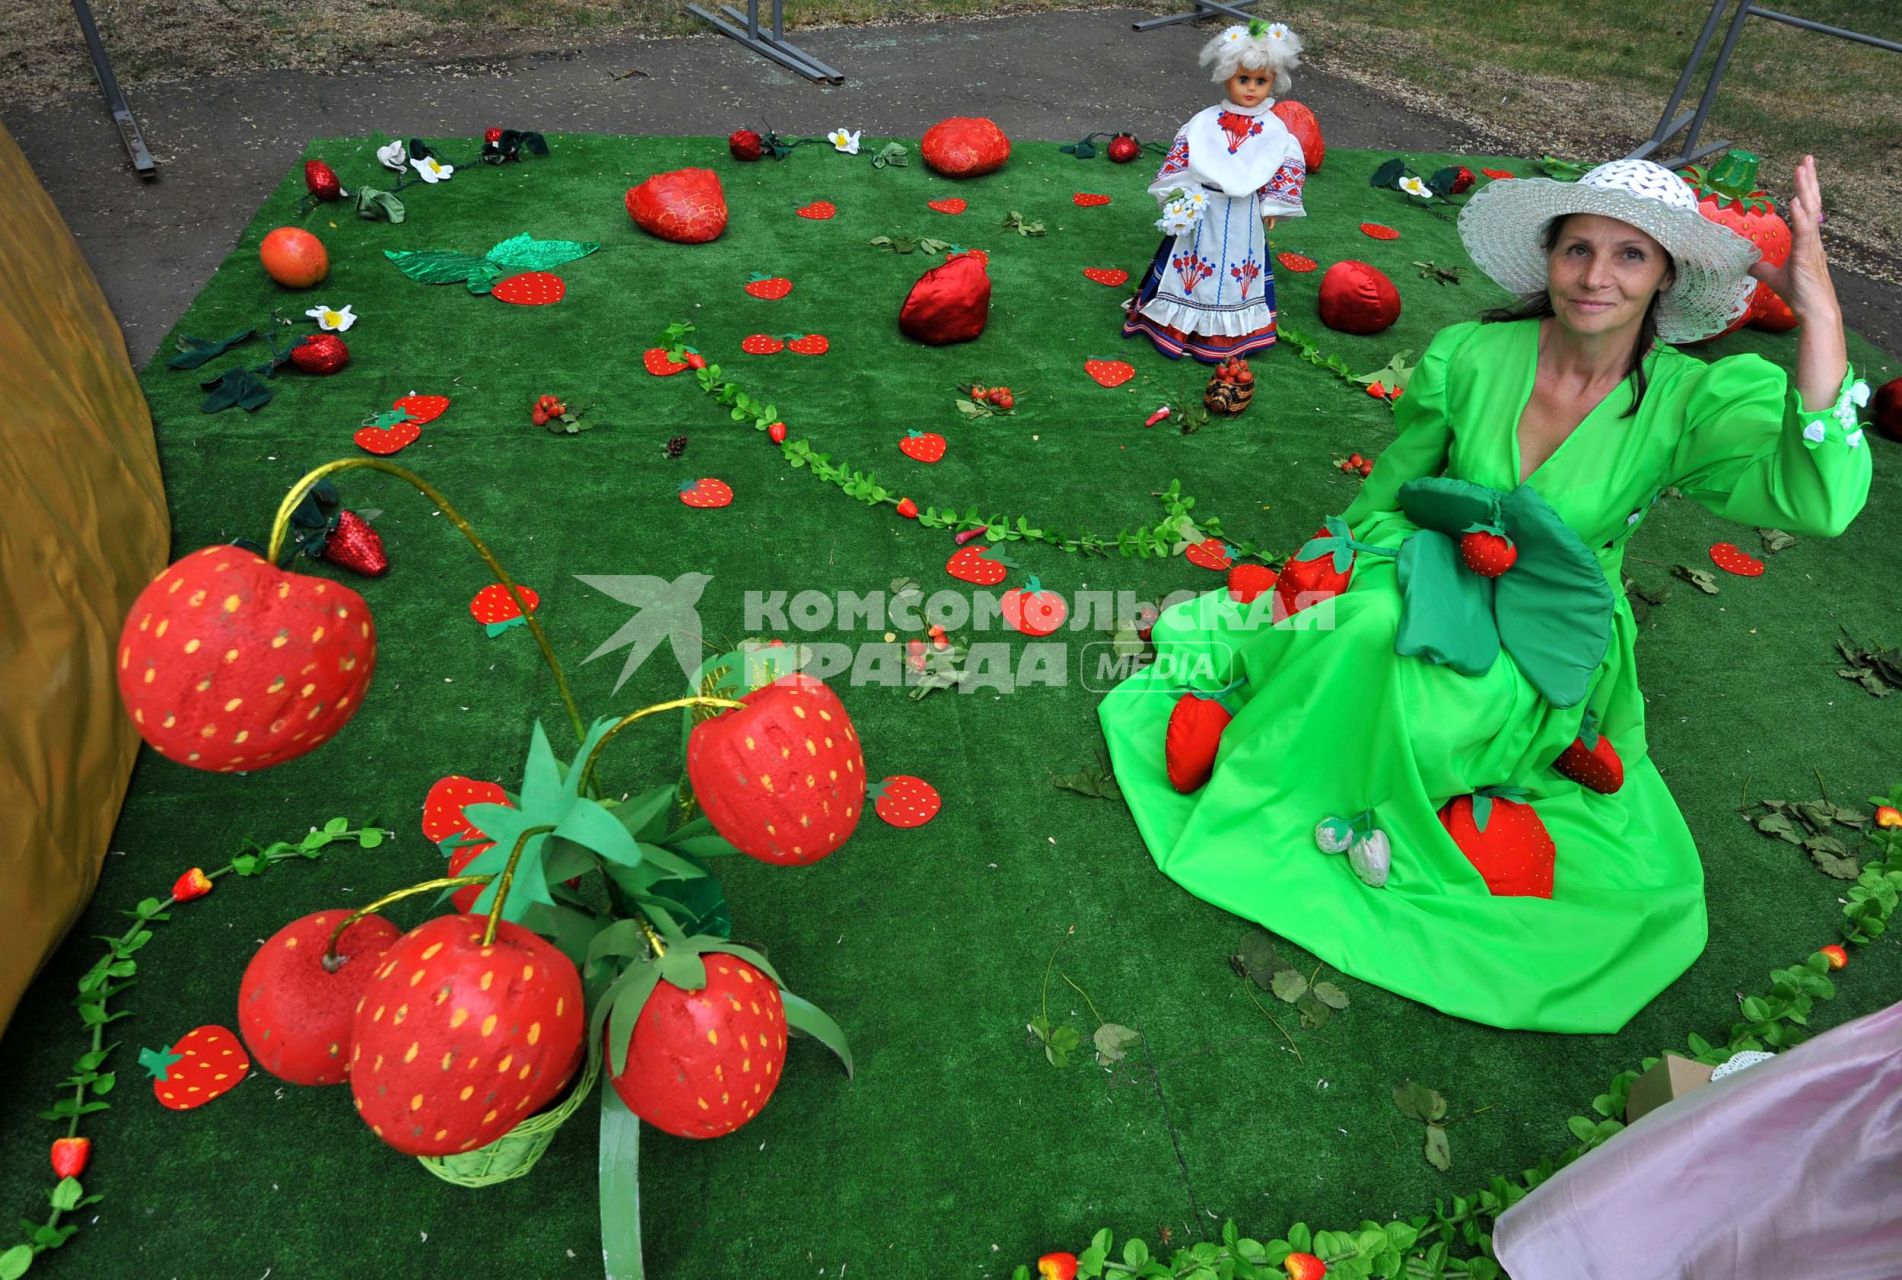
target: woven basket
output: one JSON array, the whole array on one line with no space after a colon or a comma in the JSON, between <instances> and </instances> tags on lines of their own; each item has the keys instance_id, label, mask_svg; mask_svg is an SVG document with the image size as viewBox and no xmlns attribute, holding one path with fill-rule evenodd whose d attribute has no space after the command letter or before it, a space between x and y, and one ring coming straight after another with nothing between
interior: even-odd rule
<instances>
[{"instance_id":1,"label":"woven basket","mask_svg":"<svg viewBox=\"0 0 1902 1280\"><path fill-rule=\"evenodd\" d=\"M559 1130L595 1088L601 1067L598 1041L591 1048L582 1074L562 1101L552 1109L536 1113L492 1143L472 1151L440 1157L419 1157L419 1163L435 1176L454 1185L474 1188L493 1185L527 1175L547 1150Z\"/></svg>"},{"instance_id":2,"label":"woven basket","mask_svg":"<svg viewBox=\"0 0 1902 1280\"><path fill-rule=\"evenodd\" d=\"M1254 392L1254 383L1224 382L1212 376L1205 391L1204 404L1211 413L1233 416L1242 413L1251 402Z\"/></svg>"}]
</instances>

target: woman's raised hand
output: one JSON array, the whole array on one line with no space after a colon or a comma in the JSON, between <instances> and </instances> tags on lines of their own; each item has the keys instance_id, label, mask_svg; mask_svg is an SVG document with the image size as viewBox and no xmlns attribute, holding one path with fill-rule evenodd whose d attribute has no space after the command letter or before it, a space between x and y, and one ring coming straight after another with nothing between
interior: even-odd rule
<instances>
[{"instance_id":1,"label":"woman's raised hand","mask_svg":"<svg viewBox=\"0 0 1902 1280\"><path fill-rule=\"evenodd\" d=\"M1769 285L1801 319L1827 322L1840 310L1819 229L1822 218L1822 204L1814 157L1806 155L1794 171L1795 196L1789 205L1789 223L1792 234L1792 247L1786 263L1780 267L1761 260L1749 269L1751 276Z\"/></svg>"}]
</instances>

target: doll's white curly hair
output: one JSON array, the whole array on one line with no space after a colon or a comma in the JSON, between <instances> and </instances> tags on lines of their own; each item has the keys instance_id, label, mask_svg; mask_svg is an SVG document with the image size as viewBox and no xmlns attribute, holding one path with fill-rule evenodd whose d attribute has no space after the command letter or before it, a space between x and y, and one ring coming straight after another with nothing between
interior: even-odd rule
<instances>
[{"instance_id":1,"label":"doll's white curly hair","mask_svg":"<svg viewBox=\"0 0 1902 1280\"><path fill-rule=\"evenodd\" d=\"M1286 93L1291 86L1290 73L1298 64L1303 45L1300 39L1283 24L1254 20L1246 24L1236 24L1221 31L1209 40L1201 52L1199 62L1212 68L1212 80L1218 83L1226 82L1244 68L1257 72L1273 71L1273 91L1277 96Z\"/></svg>"}]
</instances>

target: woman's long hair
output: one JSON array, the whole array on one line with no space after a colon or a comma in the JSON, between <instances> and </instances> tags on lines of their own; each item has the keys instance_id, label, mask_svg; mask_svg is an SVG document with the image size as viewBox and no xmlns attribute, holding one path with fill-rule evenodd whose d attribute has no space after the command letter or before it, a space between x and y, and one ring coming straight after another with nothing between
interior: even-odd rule
<instances>
[{"instance_id":1,"label":"woman's long hair","mask_svg":"<svg viewBox=\"0 0 1902 1280\"><path fill-rule=\"evenodd\" d=\"M1654 294L1643 316L1627 369L1627 375L1633 382L1632 402L1622 417L1635 417L1647 389L1648 380L1643 363L1655 344L1657 336L1656 313L1662 295L1661 291ZM1548 292L1541 292L1509 305L1484 312L1479 319L1486 323L1504 322L1549 317L1555 314ZM1564 223L1570 214L1548 220L1541 238L1542 246L1548 258L1555 249ZM1675 277L1675 263L1667 249L1665 253L1669 275Z\"/></svg>"}]
</instances>

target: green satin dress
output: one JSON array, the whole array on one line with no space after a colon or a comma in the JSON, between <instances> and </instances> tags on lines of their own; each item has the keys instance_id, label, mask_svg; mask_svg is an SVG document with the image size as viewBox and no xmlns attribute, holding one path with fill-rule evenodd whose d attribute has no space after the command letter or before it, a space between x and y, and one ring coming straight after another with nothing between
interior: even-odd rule
<instances>
[{"instance_id":1,"label":"green satin dress","mask_svg":"<svg viewBox=\"0 0 1902 1280\"><path fill-rule=\"evenodd\" d=\"M1608 636L1573 705L1555 706L1507 649L1478 675L1395 649L1404 607L1395 558L1362 551L1324 629L1305 610L1280 622L1217 591L1167 611L1154 627L1157 665L1116 687L1099 708L1117 778L1158 866L1192 893L1288 938L1342 971L1455 1015L1503 1027L1586 1033L1614 1032L1693 962L1707 939L1702 869L1691 835L1648 751L1633 649L1637 629L1620 585L1623 550L1666 485L1730 520L1816 536L1840 534L1865 502L1872 470L1846 382L1837 404L1807 413L1781 368L1750 354L1707 363L1661 345L1645 361L1650 385L1634 418L1629 380L1609 395L1524 482L1569 527L1609 582ZM1532 393L1541 327L1533 321L1456 325L1435 336L1396 408L1398 434L1343 517L1359 542L1397 550L1418 527L1399 510L1404 483L1441 475L1507 494L1522 485L1517 425ZM1494 896L1436 817L1448 800L1490 786L1522 787L1557 848L1551 898ZM1233 715L1209 782L1180 795L1165 777L1164 744L1169 712L1184 691L1224 689ZM1317 822L1368 810L1392 843L1391 875L1375 889L1315 842ZM1601 795L1552 770L1589 709L1625 764L1623 787Z\"/></svg>"}]
</instances>

